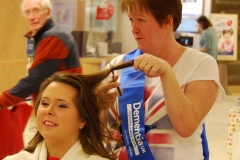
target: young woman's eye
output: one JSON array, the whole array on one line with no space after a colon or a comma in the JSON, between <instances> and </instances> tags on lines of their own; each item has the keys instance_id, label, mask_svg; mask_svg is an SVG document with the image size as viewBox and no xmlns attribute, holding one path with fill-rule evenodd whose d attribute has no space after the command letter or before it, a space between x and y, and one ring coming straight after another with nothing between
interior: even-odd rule
<instances>
[{"instance_id":1,"label":"young woman's eye","mask_svg":"<svg viewBox=\"0 0 240 160\"><path fill-rule=\"evenodd\" d=\"M62 108L66 108L68 107L64 104L59 104L58 107Z\"/></svg>"},{"instance_id":2,"label":"young woman's eye","mask_svg":"<svg viewBox=\"0 0 240 160\"><path fill-rule=\"evenodd\" d=\"M41 105L46 106L50 104L44 101L43 102L42 100Z\"/></svg>"}]
</instances>

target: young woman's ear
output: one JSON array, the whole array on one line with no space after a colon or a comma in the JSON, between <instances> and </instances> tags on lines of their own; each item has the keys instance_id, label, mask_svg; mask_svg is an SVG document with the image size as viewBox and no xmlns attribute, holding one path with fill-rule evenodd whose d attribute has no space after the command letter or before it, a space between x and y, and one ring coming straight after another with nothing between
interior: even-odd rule
<instances>
[{"instance_id":1,"label":"young woman's ear","mask_svg":"<svg viewBox=\"0 0 240 160\"><path fill-rule=\"evenodd\" d=\"M84 120L80 120L79 125L79 129L85 128L84 127L86 123L86 121Z\"/></svg>"}]
</instances>

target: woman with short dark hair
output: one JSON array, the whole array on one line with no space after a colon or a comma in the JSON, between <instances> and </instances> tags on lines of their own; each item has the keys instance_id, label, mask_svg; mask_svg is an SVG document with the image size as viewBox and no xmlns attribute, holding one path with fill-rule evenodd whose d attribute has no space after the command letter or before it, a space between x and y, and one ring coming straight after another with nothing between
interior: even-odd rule
<instances>
[{"instance_id":1,"label":"woman with short dark hair","mask_svg":"<svg viewBox=\"0 0 240 160\"><path fill-rule=\"evenodd\" d=\"M224 91L219 81L218 68L216 60L212 57L195 49L182 46L175 39L174 33L181 22L182 14L182 4L181 0L123 0L121 8L123 12L127 12L131 25L133 35L137 43L137 49L128 53L115 57L110 63L114 66L119 63L128 61L134 59L133 67L116 71L115 74L119 76L119 80L123 91L122 96L118 97L116 105L108 110L108 115L110 127L116 127L115 123L120 122L119 137L124 139L124 145L117 144L114 148L119 156L119 160L133 160L137 159L148 160L200 160L207 159L209 156L204 154L204 148L202 142L206 140L200 136L204 131L203 123L206 116L212 107L216 99L223 99L225 95Z\"/></svg>"}]
</instances>

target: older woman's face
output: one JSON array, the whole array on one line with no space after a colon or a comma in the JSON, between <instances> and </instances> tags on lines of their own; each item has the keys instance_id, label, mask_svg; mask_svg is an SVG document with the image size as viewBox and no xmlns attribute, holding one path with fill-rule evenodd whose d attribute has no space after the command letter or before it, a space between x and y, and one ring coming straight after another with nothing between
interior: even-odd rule
<instances>
[{"instance_id":1,"label":"older woman's face","mask_svg":"<svg viewBox=\"0 0 240 160\"><path fill-rule=\"evenodd\" d=\"M37 127L42 136L45 138L46 142L51 141L55 141L59 142L66 141L64 142L75 143L78 139L79 133L79 129L83 127L85 123L80 120L77 108L74 102L74 98L77 92L76 89L66 84L58 82L51 82L48 86L43 93L40 102L37 112Z\"/></svg>"},{"instance_id":2,"label":"older woman's face","mask_svg":"<svg viewBox=\"0 0 240 160\"><path fill-rule=\"evenodd\" d=\"M145 11L140 11L138 6L136 3L136 8L134 7L133 6L129 12L128 10L128 15L131 22L132 32L137 43L139 49L147 53L151 53L152 50L155 50L159 48L164 42L164 37L165 37L167 33L164 31L163 27L160 26L154 17L150 12L146 13Z\"/></svg>"}]
</instances>

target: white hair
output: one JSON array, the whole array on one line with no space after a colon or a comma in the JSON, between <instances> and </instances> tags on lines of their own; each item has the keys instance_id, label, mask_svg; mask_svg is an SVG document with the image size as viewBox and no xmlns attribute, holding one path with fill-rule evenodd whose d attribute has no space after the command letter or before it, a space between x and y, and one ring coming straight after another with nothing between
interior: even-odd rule
<instances>
[{"instance_id":1,"label":"white hair","mask_svg":"<svg viewBox=\"0 0 240 160\"><path fill-rule=\"evenodd\" d=\"M51 12L52 10L52 5L51 0L33 0L36 1L41 1L41 6L44 8L46 8L50 10ZM25 10L24 5L25 4L27 0L23 0L21 4L21 8L22 14Z\"/></svg>"}]
</instances>

